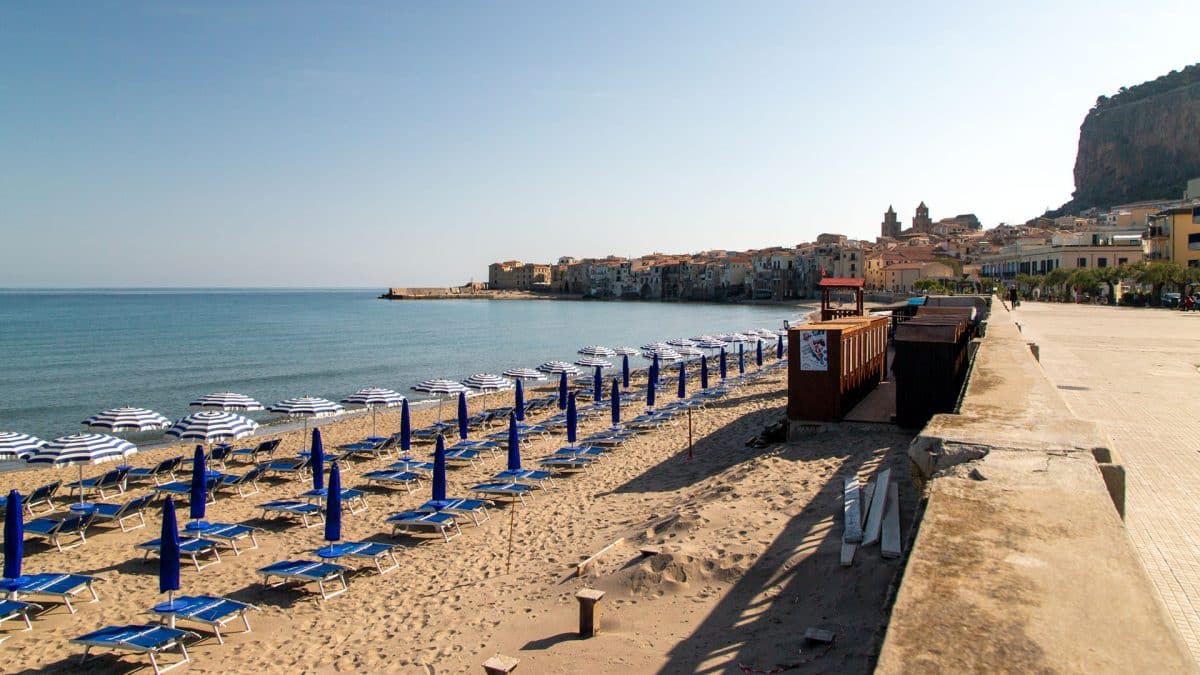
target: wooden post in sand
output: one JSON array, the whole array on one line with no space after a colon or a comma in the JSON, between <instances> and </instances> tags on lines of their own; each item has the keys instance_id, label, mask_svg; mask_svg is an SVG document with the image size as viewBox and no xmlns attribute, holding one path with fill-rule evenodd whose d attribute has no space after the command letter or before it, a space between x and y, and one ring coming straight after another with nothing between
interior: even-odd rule
<instances>
[{"instance_id":1,"label":"wooden post in sand","mask_svg":"<svg viewBox=\"0 0 1200 675\"><path fill-rule=\"evenodd\" d=\"M484 662L483 667L487 675L506 675L514 671L519 663L518 659L497 654Z\"/></svg>"},{"instance_id":2,"label":"wooden post in sand","mask_svg":"<svg viewBox=\"0 0 1200 675\"><path fill-rule=\"evenodd\" d=\"M592 638L599 632L598 603L606 593L595 589L582 589L575 596L579 603L579 638Z\"/></svg>"}]
</instances>

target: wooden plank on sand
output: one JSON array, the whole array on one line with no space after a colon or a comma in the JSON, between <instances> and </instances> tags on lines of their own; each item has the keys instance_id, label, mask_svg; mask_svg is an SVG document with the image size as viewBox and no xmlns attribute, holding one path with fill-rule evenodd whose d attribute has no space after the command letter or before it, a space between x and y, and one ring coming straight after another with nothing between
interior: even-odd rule
<instances>
[{"instance_id":1,"label":"wooden plank on sand","mask_svg":"<svg viewBox=\"0 0 1200 675\"><path fill-rule=\"evenodd\" d=\"M896 558L900 556L901 552L898 497L898 484L890 483L888 487L888 497L882 525L881 556L887 558Z\"/></svg>"},{"instance_id":2,"label":"wooden plank on sand","mask_svg":"<svg viewBox=\"0 0 1200 675\"><path fill-rule=\"evenodd\" d=\"M862 528L860 494L857 476L844 479L844 525L843 542L856 544L862 541Z\"/></svg>"},{"instance_id":3,"label":"wooden plank on sand","mask_svg":"<svg viewBox=\"0 0 1200 675\"><path fill-rule=\"evenodd\" d=\"M890 469L886 469L880 472L875 483L875 489L867 519L862 543L863 547L875 544L879 541L883 514L890 478Z\"/></svg>"},{"instance_id":4,"label":"wooden plank on sand","mask_svg":"<svg viewBox=\"0 0 1200 675\"><path fill-rule=\"evenodd\" d=\"M840 561L840 566L845 567L851 566L853 562L853 558L857 548L857 544L847 542L843 541L841 548Z\"/></svg>"},{"instance_id":5,"label":"wooden plank on sand","mask_svg":"<svg viewBox=\"0 0 1200 675\"><path fill-rule=\"evenodd\" d=\"M598 558L610 549L624 542L624 537L619 538L596 553L583 561L576 566L576 576L583 576L587 566Z\"/></svg>"},{"instance_id":6,"label":"wooden plank on sand","mask_svg":"<svg viewBox=\"0 0 1200 675\"><path fill-rule=\"evenodd\" d=\"M874 490L874 484L869 482L863 486L861 499L862 507L860 510L861 514L863 527L864 527L868 516L869 506L872 501Z\"/></svg>"}]
</instances>

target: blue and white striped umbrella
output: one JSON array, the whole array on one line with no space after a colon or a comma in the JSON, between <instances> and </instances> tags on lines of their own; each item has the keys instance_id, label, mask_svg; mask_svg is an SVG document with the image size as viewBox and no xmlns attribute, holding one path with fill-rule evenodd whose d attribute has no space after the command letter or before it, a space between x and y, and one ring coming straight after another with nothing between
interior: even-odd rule
<instances>
[{"instance_id":1,"label":"blue and white striped umbrella","mask_svg":"<svg viewBox=\"0 0 1200 675\"><path fill-rule=\"evenodd\" d=\"M661 361L673 362L682 360L683 356L673 348L667 347L662 348L646 350L642 355L645 359L652 360L656 357Z\"/></svg>"},{"instance_id":2,"label":"blue and white striped umbrella","mask_svg":"<svg viewBox=\"0 0 1200 675\"><path fill-rule=\"evenodd\" d=\"M341 403L356 405L361 405L368 408L381 407L392 407L402 405L406 398L394 390L377 387L362 388L353 394L341 400Z\"/></svg>"},{"instance_id":3,"label":"blue and white striped umbrella","mask_svg":"<svg viewBox=\"0 0 1200 675\"><path fill-rule=\"evenodd\" d=\"M41 464L57 467L75 465L79 467L79 481L83 482L83 465L105 463L122 459L137 452L137 447L130 442L108 435L79 433L57 438L47 442L26 459L27 464ZM83 504L84 490L79 490L80 504Z\"/></svg>"},{"instance_id":4,"label":"blue and white striped umbrella","mask_svg":"<svg viewBox=\"0 0 1200 675\"><path fill-rule=\"evenodd\" d=\"M724 341L711 337L705 339L696 341L693 347L703 350L715 350L723 348L726 344Z\"/></svg>"},{"instance_id":5,"label":"blue and white striped umbrella","mask_svg":"<svg viewBox=\"0 0 1200 675\"><path fill-rule=\"evenodd\" d=\"M512 381L500 376L489 373L477 373L463 380L462 384L481 392L488 392L501 391L513 389L514 385Z\"/></svg>"},{"instance_id":6,"label":"blue and white striped umbrella","mask_svg":"<svg viewBox=\"0 0 1200 675\"><path fill-rule=\"evenodd\" d=\"M602 358L593 356L586 356L575 361L575 365L591 368L599 367L603 369L607 369L613 367L612 363Z\"/></svg>"},{"instance_id":7,"label":"blue and white striped umbrella","mask_svg":"<svg viewBox=\"0 0 1200 675\"><path fill-rule=\"evenodd\" d=\"M213 393L191 402L189 406L210 409L217 409L227 411L241 411L248 412L261 411L265 408L261 403L247 396L232 392Z\"/></svg>"},{"instance_id":8,"label":"blue and white striped umbrella","mask_svg":"<svg viewBox=\"0 0 1200 675\"><path fill-rule=\"evenodd\" d=\"M674 350L683 357L697 357L704 356L704 352L694 346L688 346L679 346Z\"/></svg>"},{"instance_id":9,"label":"blue and white striped umbrella","mask_svg":"<svg viewBox=\"0 0 1200 675\"><path fill-rule=\"evenodd\" d=\"M46 441L30 435L16 432L0 432L0 460L24 459L32 455L40 448L45 445Z\"/></svg>"},{"instance_id":10,"label":"blue and white striped umbrella","mask_svg":"<svg viewBox=\"0 0 1200 675\"><path fill-rule=\"evenodd\" d=\"M626 356L637 356L641 353L637 348L625 346L619 347L613 349L615 355Z\"/></svg>"},{"instance_id":11,"label":"blue and white striped umbrella","mask_svg":"<svg viewBox=\"0 0 1200 675\"><path fill-rule=\"evenodd\" d=\"M503 376L524 380L543 380L547 379L545 375L537 370L529 368L513 368L503 372Z\"/></svg>"},{"instance_id":12,"label":"blue and white striped umbrella","mask_svg":"<svg viewBox=\"0 0 1200 675\"><path fill-rule=\"evenodd\" d=\"M130 431L138 431L161 430L171 426L171 421L163 415L149 409L133 407L118 407L101 412L86 419L81 424L87 427L95 429L104 429L116 433Z\"/></svg>"},{"instance_id":13,"label":"blue and white striped umbrella","mask_svg":"<svg viewBox=\"0 0 1200 675\"><path fill-rule=\"evenodd\" d=\"M583 372L573 364L561 361L549 361L538 366L537 370L547 373L557 374L566 372L569 375L576 375Z\"/></svg>"},{"instance_id":14,"label":"blue and white striped umbrella","mask_svg":"<svg viewBox=\"0 0 1200 675\"><path fill-rule=\"evenodd\" d=\"M230 412L210 410L204 410L186 416L167 429L166 434L185 440L195 440L206 444L224 440L232 440L245 437L253 433L259 426L257 422Z\"/></svg>"},{"instance_id":15,"label":"blue and white striped umbrella","mask_svg":"<svg viewBox=\"0 0 1200 675\"><path fill-rule=\"evenodd\" d=\"M468 390L466 386L456 381L447 379L431 379L412 386L411 388L416 391L433 394L440 396L446 396L455 395Z\"/></svg>"},{"instance_id":16,"label":"blue and white striped umbrella","mask_svg":"<svg viewBox=\"0 0 1200 675\"><path fill-rule=\"evenodd\" d=\"M336 415L344 412L344 407L326 399L318 397L305 396L281 401L267 407L268 411L295 417L324 417Z\"/></svg>"},{"instance_id":17,"label":"blue and white striped umbrella","mask_svg":"<svg viewBox=\"0 0 1200 675\"><path fill-rule=\"evenodd\" d=\"M617 353L612 349L604 346L596 345L589 345L580 349L577 353L585 356L600 357L606 357L613 356Z\"/></svg>"},{"instance_id":18,"label":"blue and white striped umbrella","mask_svg":"<svg viewBox=\"0 0 1200 675\"><path fill-rule=\"evenodd\" d=\"M642 350L656 351L662 349L670 349L674 348L666 342L659 341L657 342L652 342L642 346Z\"/></svg>"},{"instance_id":19,"label":"blue and white striped umbrella","mask_svg":"<svg viewBox=\"0 0 1200 675\"><path fill-rule=\"evenodd\" d=\"M668 340L667 344L674 347L686 347L694 345L694 341L684 338L680 338L676 339Z\"/></svg>"}]
</instances>

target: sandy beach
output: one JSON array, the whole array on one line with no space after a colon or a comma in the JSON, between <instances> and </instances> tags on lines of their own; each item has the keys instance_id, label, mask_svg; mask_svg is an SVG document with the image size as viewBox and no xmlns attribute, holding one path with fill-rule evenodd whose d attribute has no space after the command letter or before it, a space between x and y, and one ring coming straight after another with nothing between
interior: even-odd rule
<instances>
[{"instance_id":1,"label":"sandy beach","mask_svg":"<svg viewBox=\"0 0 1200 675\"><path fill-rule=\"evenodd\" d=\"M323 603L309 589L265 588L255 570L276 561L309 557L322 542L322 530L286 520L261 520L260 503L300 495L312 480L264 481L262 493L241 499L234 494L208 506L208 519L261 526L260 547L235 556L223 549L223 562L198 572L184 561L181 593L222 595L254 604L250 633L229 632L223 646L210 637L191 646L189 672L483 672L479 664L497 653L521 659L520 672L766 672L802 666L807 672L867 672L872 666L886 616L883 611L901 563L861 550L852 568L838 567L842 478L889 466L906 476L906 434L874 428L828 430L795 442L750 449L745 442L784 415L784 368L749 383L693 415L694 459L687 459L687 419L629 441L585 473L559 478L554 489L538 493L526 506L500 506L478 528L463 518L462 536L447 543L434 536L392 538L383 518L429 499L428 481L415 492L371 490L366 511L343 518L343 539L396 543L400 567L381 577L369 563L342 560L355 567L348 592ZM59 605L35 619L31 633L10 629L0 651L0 667L6 672L74 672L83 649L68 640L105 625L153 621L146 609L158 602L156 562L144 563L134 545L158 536L160 508L147 511L147 527L123 534L117 527L95 527L84 546L61 553L37 540L26 543L25 572L81 572L99 577L100 603L81 602L73 616ZM603 589L600 636L577 640L577 590ZM371 432L369 415L321 425L327 448L358 440ZM6 473L4 489L28 490L54 479L75 480L76 468ZM465 487L504 468L498 456L480 466L450 470L450 496L466 496ZM100 670L150 672L146 658L130 655L92 661ZM526 465L564 445L562 434L522 444ZM344 487L364 485L359 476L388 462L356 459L343 464ZM131 464L147 467L170 455L190 453L191 445L134 454ZM839 638L833 646L808 646L800 636L809 626L831 629ZM901 493L902 530L909 531L917 498L904 480ZM471 399L471 410L512 403L509 393ZM576 563L623 537L579 578L574 575ZM300 431L290 431L278 456L290 455L302 446ZM414 429L432 422L437 408L414 412ZM396 431L398 414L380 413L380 431ZM585 423L582 432L609 426L605 415ZM662 553L643 557L638 549L652 544ZM412 454L422 458L433 446L419 445ZM149 490L140 485L114 502ZM637 402L626 408L626 416L642 410ZM94 476L107 467L86 468Z\"/></svg>"}]
</instances>

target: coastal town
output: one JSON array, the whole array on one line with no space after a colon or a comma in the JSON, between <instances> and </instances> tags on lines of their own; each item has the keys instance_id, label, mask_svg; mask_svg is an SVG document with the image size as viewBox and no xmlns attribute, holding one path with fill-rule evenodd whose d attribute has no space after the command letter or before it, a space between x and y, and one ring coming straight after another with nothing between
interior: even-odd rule
<instances>
[{"instance_id":1,"label":"coastal town","mask_svg":"<svg viewBox=\"0 0 1200 675\"><path fill-rule=\"evenodd\" d=\"M1041 216L1020 224L1002 223L987 230L973 213L935 219L925 202L918 204L907 228L891 205L885 212L875 241L855 240L841 234L820 234L814 242L744 251L713 250L687 254L653 253L639 257L561 258L553 263L506 261L490 264L487 284L476 284L477 290L541 292L616 299L717 301L814 299L821 278L830 277L863 279L866 290L883 293L969 292L1022 282L1032 292L1038 284L1031 277L1062 277L1076 270L1091 270L1093 278L1080 285L1085 293L1093 284L1098 295L1107 294L1104 271L1130 270L1141 262L1173 262L1186 271L1200 266L1200 178L1191 180L1182 196L1084 210L1077 215Z\"/></svg>"}]
</instances>

